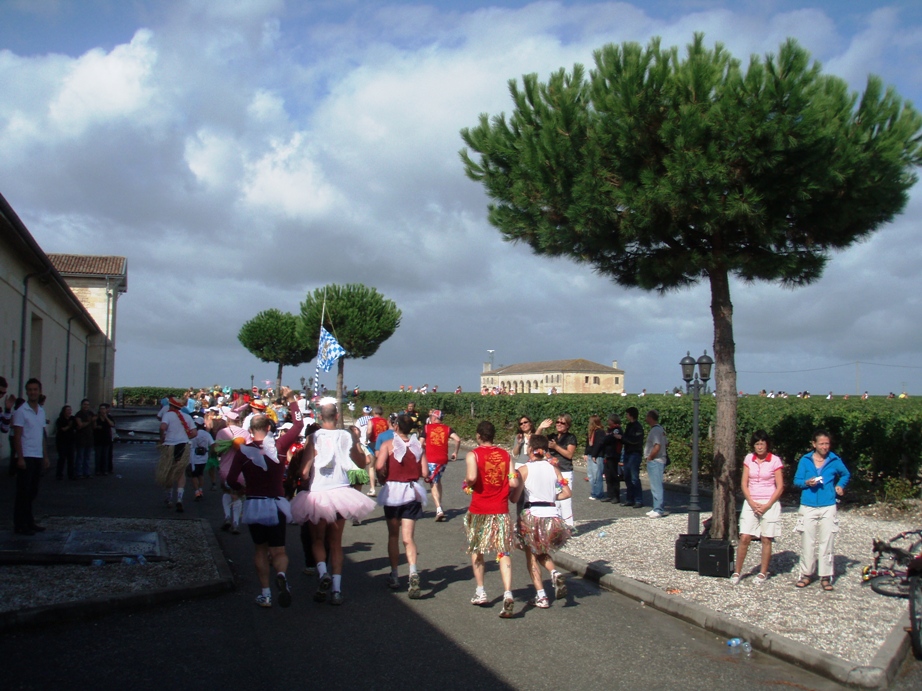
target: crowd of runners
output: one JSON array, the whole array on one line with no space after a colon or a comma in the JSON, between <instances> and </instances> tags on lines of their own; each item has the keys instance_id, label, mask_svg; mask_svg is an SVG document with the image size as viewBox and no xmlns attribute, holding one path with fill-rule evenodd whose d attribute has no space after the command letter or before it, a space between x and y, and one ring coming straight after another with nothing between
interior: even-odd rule
<instances>
[{"instance_id":1,"label":"crowd of runners","mask_svg":"<svg viewBox=\"0 0 922 691\"><path fill-rule=\"evenodd\" d=\"M165 398L160 416L160 455L155 478L165 491L164 504L182 513L187 479L191 482L195 501L201 500L208 481L223 491L224 529L235 534L245 525L255 544L254 562L261 589L255 601L261 607L290 606L292 599L285 542L288 523L301 525L301 539L308 562L304 572L317 576L314 601L343 604L343 535L347 520L357 525L381 506L387 526L390 569L387 587L406 591L410 599L421 598L423 585L415 536L415 523L422 519L431 493L435 522L445 521L443 476L447 463L459 458L462 440L442 419L441 410L431 410L424 418L412 402L403 411L386 413L381 407L366 407L352 424L343 430L335 398L323 398L310 402L305 395L283 388L275 405L255 396L221 405L189 405L188 399ZM572 456L563 459L553 439L535 431L517 442L514 455L495 444L494 424L484 420L476 428L476 446L466 454L463 488L470 501L463 524L476 585L471 604L486 605L490 602L485 589L485 557L498 560L503 590L502 618L512 617L515 607L512 591L512 554L521 551L535 592L532 604L540 609L551 606L541 569L548 573L555 600L566 596L566 577L555 567L551 554L565 545L572 531L571 487L572 472L561 472L560 461L572 462ZM400 574L401 544L406 559L406 580Z\"/></svg>"}]
</instances>

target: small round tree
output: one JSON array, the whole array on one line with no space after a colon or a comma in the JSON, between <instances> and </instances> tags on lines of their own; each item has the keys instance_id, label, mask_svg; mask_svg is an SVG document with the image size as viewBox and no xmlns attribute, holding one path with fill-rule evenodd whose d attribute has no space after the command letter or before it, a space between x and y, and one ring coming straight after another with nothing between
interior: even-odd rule
<instances>
[{"instance_id":1,"label":"small round tree","mask_svg":"<svg viewBox=\"0 0 922 691\"><path fill-rule=\"evenodd\" d=\"M245 348L260 360L278 364L276 391L281 391L283 366L295 366L311 360L316 354L316 345L299 333L300 321L297 316L274 309L259 312L255 317L243 324L238 334L238 339Z\"/></svg>"}]
</instances>

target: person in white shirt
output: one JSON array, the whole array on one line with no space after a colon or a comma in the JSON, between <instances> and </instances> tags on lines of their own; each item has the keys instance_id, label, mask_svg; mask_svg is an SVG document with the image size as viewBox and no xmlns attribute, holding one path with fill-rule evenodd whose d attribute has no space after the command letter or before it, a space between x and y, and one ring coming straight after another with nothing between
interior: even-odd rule
<instances>
[{"instance_id":1,"label":"person in white shirt","mask_svg":"<svg viewBox=\"0 0 922 691\"><path fill-rule=\"evenodd\" d=\"M28 380L25 386L27 401L12 413L13 444L16 460L16 492L14 506L14 533L24 535L33 535L37 532L44 531L44 527L37 525L33 517L32 504L37 495L41 475L50 465L45 435L46 418L44 409L39 403L42 393L42 385L38 379L33 378Z\"/></svg>"},{"instance_id":2,"label":"person in white shirt","mask_svg":"<svg viewBox=\"0 0 922 691\"><path fill-rule=\"evenodd\" d=\"M196 424L184 409L185 403L173 397L168 398L169 409L162 415L160 427L160 458L156 472L156 482L166 489L165 505L171 508L174 488L176 492L176 512L183 513L183 498L185 482L185 472L190 456L190 440L197 436Z\"/></svg>"}]
</instances>

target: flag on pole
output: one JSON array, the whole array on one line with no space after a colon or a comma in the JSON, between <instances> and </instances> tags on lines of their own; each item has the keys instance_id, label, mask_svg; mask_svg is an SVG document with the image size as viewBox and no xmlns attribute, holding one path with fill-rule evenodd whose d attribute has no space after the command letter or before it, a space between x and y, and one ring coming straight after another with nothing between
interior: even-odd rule
<instances>
[{"instance_id":1,"label":"flag on pole","mask_svg":"<svg viewBox=\"0 0 922 691\"><path fill-rule=\"evenodd\" d=\"M321 327L321 332L319 341L317 361L317 366L325 372L329 372L336 360L345 354L345 351L333 335L328 332L325 328Z\"/></svg>"}]
</instances>

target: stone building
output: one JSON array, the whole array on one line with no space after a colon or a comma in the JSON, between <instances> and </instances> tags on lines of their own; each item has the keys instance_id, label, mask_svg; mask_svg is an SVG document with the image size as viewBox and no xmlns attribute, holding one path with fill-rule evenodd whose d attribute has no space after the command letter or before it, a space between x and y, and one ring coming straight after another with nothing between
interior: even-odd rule
<instances>
[{"instance_id":1,"label":"stone building","mask_svg":"<svg viewBox=\"0 0 922 691\"><path fill-rule=\"evenodd\" d=\"M45 411L52 420L65 403L76 407L85 396L95 403L108 399L111 388L101 377L104 354L112 348L109 339L25 226L4 197L0 195L0 353L0 374L7 379L10 393L23 396L25 380L34 377L41 381L46 398Z\"/></svg>"},{"instance_id":2,"label":"stone building","mask_svg":"<svg viewBox=\"0 0 922 691\"><path fill-rule=\"evenodd\" d=\"M611 367L583 359L573 359L523 363L491 369L490 364L485 362L481 376L481 387L500 387L511 393L539 393L546 394L553 389L558 393L598 393L619 394L624 391L624 370L618 368L618 362L614 360Z\"/></svg>"},{"instance_id":3,"label":"stone building","mask_svg":"<svg viewBox=\"0 0 922 691\"><path fill-rule=\"evenodd\" d=\"M104 334L101 350L89 365L88 378L90 382L100 382L99 390L91 388L90 401L97 402L108 400L113 389L116 345L116 319L118 298L128 290L126 257L64 254L48 254L49 259L74 293L94 319Z\"/></svg>"}]
</instances>

